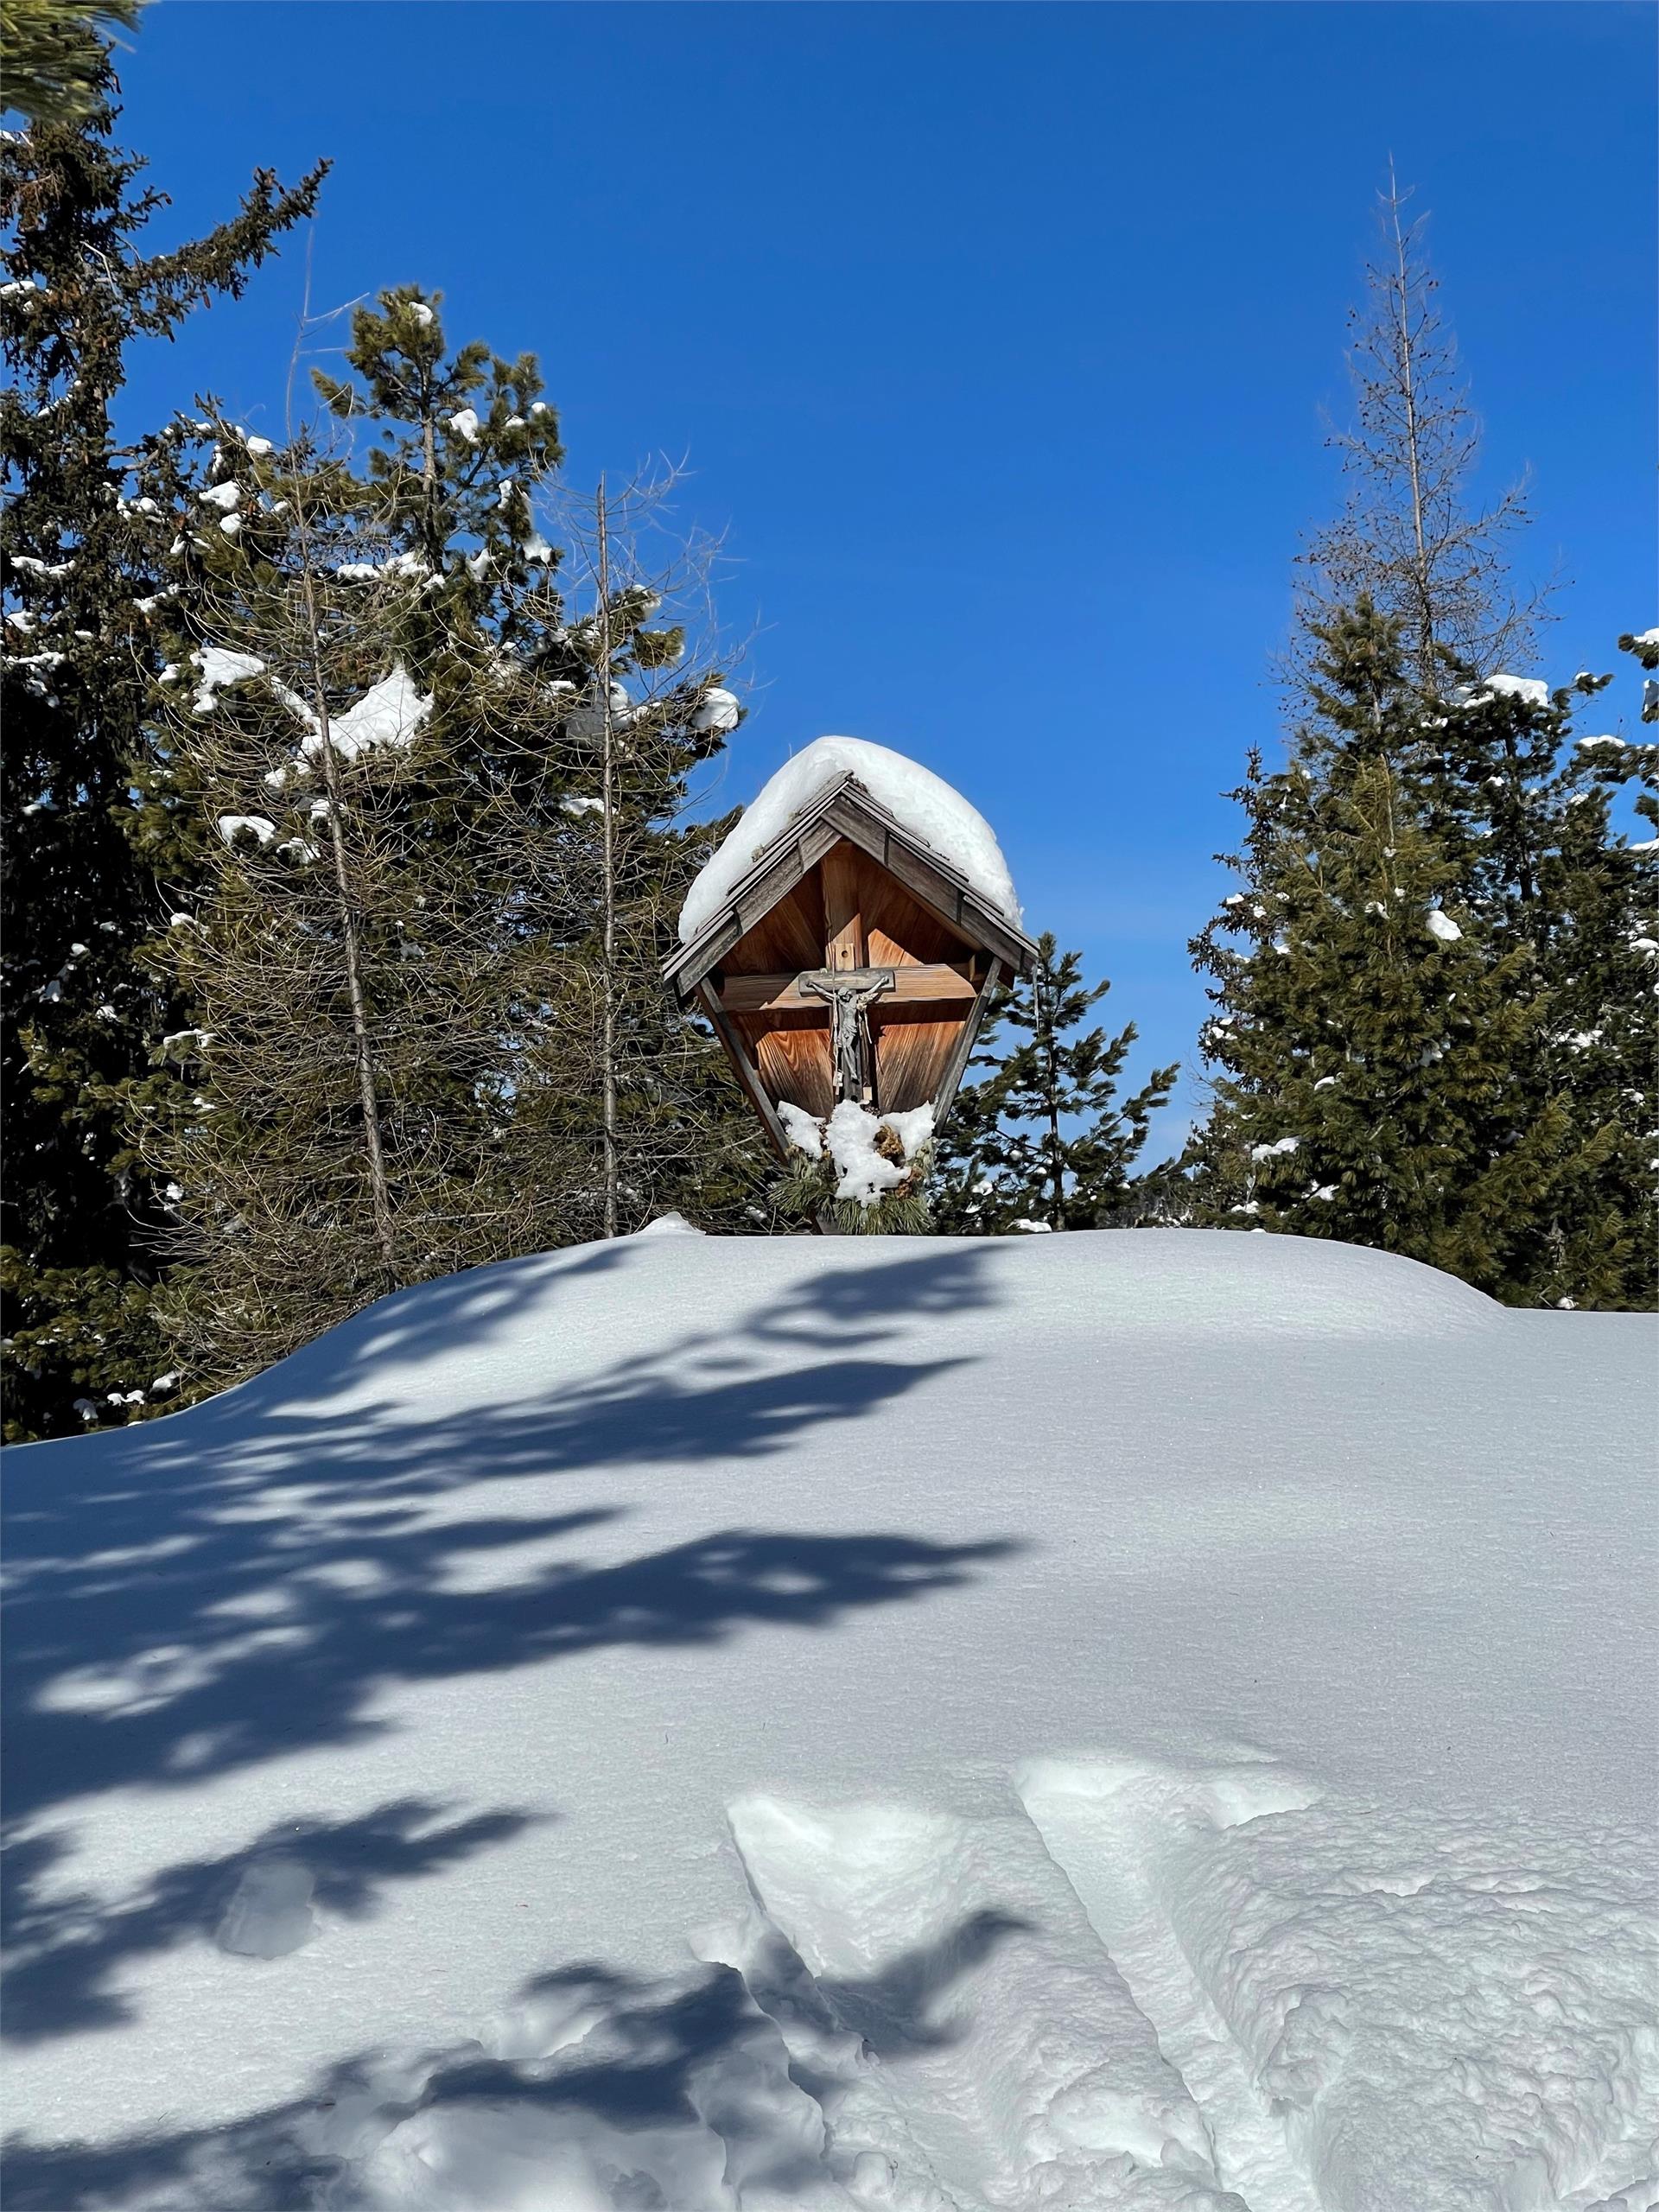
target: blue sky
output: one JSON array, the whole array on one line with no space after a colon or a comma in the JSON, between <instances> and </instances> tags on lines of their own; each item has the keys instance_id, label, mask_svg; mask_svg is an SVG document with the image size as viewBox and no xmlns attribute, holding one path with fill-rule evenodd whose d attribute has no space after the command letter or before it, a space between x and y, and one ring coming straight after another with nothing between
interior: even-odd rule
<instances>
[{"instance_id":1,"label":"blue sky","mask_svg":"<svg viewBox=\"0 0 1659 2212\"><path fill-rule=\"evenodd\" d=\"M825 730L865 735L914 754L964 789L1001 833L1033 925L1052 927L1114 984L1108 1012L1136 1020L1151 1058L1192 1060L1203 1001L1185 946L1212 908L1246 747L1278 741L1269 660L1284 635L1297 537L1337 497L1320 412L1346 409L1343 340L1389 156L1416 189L1486 433L1490 485L1530 470L1535 522L1522 563L1564 579L1537 673L1611 667L1616 632L1655 619L1652 476L1655 12L1644 4L692 4L558 5L518 0L156 0L124 65L125 137L174 200L158 237L184 236L227 212L256 162L292 175L321 155L334 160L311 250L317 306L404 281L442 289L450 335L539 353L579 483L660 451L690 459L683 515L728 538L722 617L750 645L751 718L737 740L719 803L746 798L789 751ZM278 423L305 257L293 249L249 293L138 359L127 406L135 425L207 387L253 423Z\"/></svg>"}]
</instances>

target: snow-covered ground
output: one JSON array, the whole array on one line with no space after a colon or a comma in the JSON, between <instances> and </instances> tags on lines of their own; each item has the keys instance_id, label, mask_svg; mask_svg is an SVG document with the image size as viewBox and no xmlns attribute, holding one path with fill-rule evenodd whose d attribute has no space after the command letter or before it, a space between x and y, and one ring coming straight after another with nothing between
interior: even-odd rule
<instances>
[{"instance_id":1,"label":"snow-covered ground","mask_svg":"<svg viewBox=\"0 0 1659 2212\"><path fill-rule=\"evenodd\" d=\"M152 1426L10 1454L8 2207L249 2212L317 2204L396 2212L950 2212L1147 2207L1147 2212L1522 2212L1655 2203L1652 1324L1637 1318L1508 1312L1410 1262L1290 1238L1144 1231L985 1242L644 1237L463 1275L385 1303L240 1391Z\"/></svg>"}]
</instances>

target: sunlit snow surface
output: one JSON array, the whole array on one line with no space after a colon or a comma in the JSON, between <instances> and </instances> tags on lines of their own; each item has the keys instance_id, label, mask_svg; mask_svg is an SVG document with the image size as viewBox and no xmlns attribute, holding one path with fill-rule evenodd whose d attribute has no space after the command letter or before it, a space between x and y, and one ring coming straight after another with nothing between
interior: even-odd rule
<instances>
[{"instance_id":1,"label":"sunlit snow surface","mask_svg":"<svg viewBox=\"0 0 1659 2212\"><path fill-rule=\"evenodd\" d=\"M10 1454L8 2211L263 2212L308 2205L442 2212L843 2211L1470 2212L1650 2206L1654 2160L1651 1323L1639 1318L1503 1312L1443 1275L1353 1249L1259 1236L1146 1230L988 1242L645 1237L475 1273L391 1300L240 1392L149 1427Z\"/></svg>"},{"instance_id":2,"label":"sunlit snow surface","mask_svg":"<svg viewBox=\"0 0 1659 2212\"><path fill-rule=\"evenodd\" d=\"M942 779L909 758L868 741L831 735L816 739L783 765L752 802L690 886L679 920L679 938L689 944L718 915L731 893L762 854L814 800L850 772L874 800L957 870L987 903L1019 927L1023 918L1005 859L991 827L963 796Z\"/></svg>"}]
</instances>

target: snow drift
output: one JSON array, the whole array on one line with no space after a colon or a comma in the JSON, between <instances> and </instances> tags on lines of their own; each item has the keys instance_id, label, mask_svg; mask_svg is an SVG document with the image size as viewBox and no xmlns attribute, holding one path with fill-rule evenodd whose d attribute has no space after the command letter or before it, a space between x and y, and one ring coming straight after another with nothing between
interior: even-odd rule
<instances>
[{"instance_id":1,"label":"snow drift","mask_svg":"<svg viewBox=\"0 0 1659 2212\"><path fill-rule=\"evenodd\" d=\"M1655 1332L1646 1319L1509 1312L1411 1262L1288 1238L1148 1230L1001 1241L724 1240L667 1233L476 1272L387 1300L242 1390L151 1426L10 1454L8 2211L266 2212L306 2205L443 2212L979 2212L1127 2207L1154 2212L1634 2212L1656 2200L1650 1442L1644 1410Z\"/></svg>"}]
</instances>

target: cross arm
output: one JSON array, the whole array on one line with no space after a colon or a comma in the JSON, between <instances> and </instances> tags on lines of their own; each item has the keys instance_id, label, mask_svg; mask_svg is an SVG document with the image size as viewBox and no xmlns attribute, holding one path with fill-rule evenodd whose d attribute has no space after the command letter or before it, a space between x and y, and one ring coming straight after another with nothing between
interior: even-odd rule
<instances>
[{"instance_id":1,"label":"cross arm","mask_svg":"<svg viewBox=\"0 0 1659 2212\"><path fill-rule=\"evenodd\" d=\"M899 964L887 969L841 971L844 981L854 982L861 973L891 975L892 985L875 1003L876 1013L895 1005L937 1006L942 1013L962 1013L978 995L978 988L960 969L947 963ZM798 975L792 972L726 976L720 984L718 996L726 1013L771 1013L813 1014L828 1024L831 1009L826 999L802 988Z\"/></svg>"}]
</instances>

